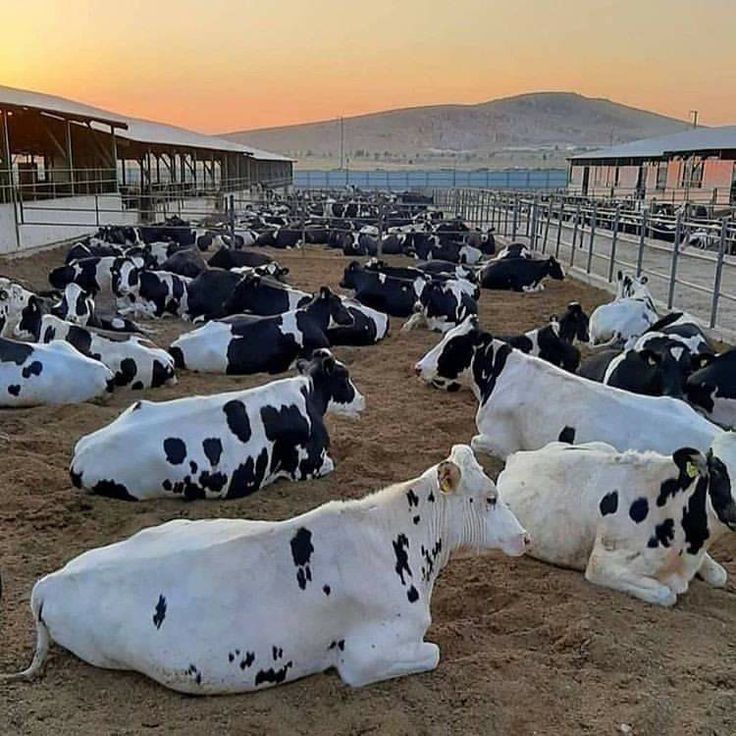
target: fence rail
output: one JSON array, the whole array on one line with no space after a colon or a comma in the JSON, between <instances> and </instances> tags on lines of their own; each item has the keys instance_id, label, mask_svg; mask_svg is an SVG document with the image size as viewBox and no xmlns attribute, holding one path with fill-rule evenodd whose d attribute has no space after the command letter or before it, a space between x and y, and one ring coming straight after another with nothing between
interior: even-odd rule
<instances>
[{"instance_id":1,"label":"fence rail","mask_svg":"<svg viewBox=\"0 0 736 736\"><path fill-rule=\"evenodd\" d=\"M568 197L543 194L529 196L516 193L470 190L434 191L435 201L450 213L494 227L497 233L514 241L522 241L543 255L553 255L576 274L585 276L598 285L611 287L619 268L648 276L653 297L666 309L690 312L728 339L736 338L736 223L732 216L715 219L689 219L681 212L674 216L654 216L629 210L620 204L613 206L596 203L571 202ZM702 249L692 244L696 239L703 245Z\"/></svg>"}]
</instances>

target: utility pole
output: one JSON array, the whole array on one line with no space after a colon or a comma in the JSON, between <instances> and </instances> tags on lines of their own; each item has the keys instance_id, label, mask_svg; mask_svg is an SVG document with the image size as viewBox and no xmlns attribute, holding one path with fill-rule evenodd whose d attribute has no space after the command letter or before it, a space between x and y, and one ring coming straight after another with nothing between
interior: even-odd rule
<instances>
[{"instance_id":1,"label":"utility pole","mask_svg":"<svg viewBox=\"0 0 736 736\"><path fill-rule=\"evenodd\" d=\"M339 116L340 130L340 169L342 170L344 167L344 120L343 116Z\"/></svg>"},{"instance_id":2,"label":"utility pole","mask_svg":"<svg viewBox=\"0 0 736 736\"><path fill-rule=\"evenodd\" d=\"M699 111L697 110L690 110L689 113L692 117L693 128L697 128L698 126L698 119Z\"/></svg>"}]
</instances>

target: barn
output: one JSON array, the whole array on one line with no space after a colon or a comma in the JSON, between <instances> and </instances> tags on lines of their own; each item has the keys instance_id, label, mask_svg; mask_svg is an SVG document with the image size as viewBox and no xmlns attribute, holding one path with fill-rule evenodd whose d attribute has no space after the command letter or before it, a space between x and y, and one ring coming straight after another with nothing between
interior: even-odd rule
<instances>
[{"instance_id":1,"label":"barn","mask_svg":"<svg viewBox=\"0 0 736 736\"><path fill-rule=\"evenodd\" d=\"M712 128L697 128L670 135L640 140L569 157L568 191L572 194L595 197L632 198L674 203L691 202L718 205L736 205L736 125Z\"/></svg>"},{"instance_id":2,"label":"barn","mask_svg":"<svg viewBox=\"0 0 736 736\"><path fill-rule=\"evenodd\" d=\"M75 238L110 222L134 224L185 211L210 212L221 202L223 193L248 193L255 188L283 188L292 185L292 160L282 156L173 126L131 118L55 96L0 86L0 252L10 253Z\"/></svg>"}]
</instances>

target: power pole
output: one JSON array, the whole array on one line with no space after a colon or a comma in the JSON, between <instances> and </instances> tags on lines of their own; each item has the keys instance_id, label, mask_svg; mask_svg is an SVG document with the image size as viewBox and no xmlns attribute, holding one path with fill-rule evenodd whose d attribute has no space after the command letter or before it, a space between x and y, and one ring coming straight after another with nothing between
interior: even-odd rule
<instances>
[{"instance_id":1,"label":"power pole","mask_svg":"<svg viewBox=\"0 0 736 736\"><path fill-rule=\"evenodd\" d=\"M698 126L698 119L699 111L697 110L690 110L689 113L692 117L693 128L697 128Z\"/></svg>"},{"instance_id":2,"label":"power pole","mask_svg":"<svg viewBox=\"0 0 736 736\"><path fill-rule=\"evenodd\" d=\"M344 167L344 120L343 116L339 116L340 128L340 169L342 170Z\"/></svg>"}]
</instances>

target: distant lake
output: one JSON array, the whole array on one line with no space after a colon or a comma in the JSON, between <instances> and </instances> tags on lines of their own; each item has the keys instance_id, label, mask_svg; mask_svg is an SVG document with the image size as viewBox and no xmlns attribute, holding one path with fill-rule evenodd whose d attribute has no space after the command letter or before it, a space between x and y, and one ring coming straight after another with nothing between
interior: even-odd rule
<instances>
[{"instance_id":1,"label":"distant lake","mask_svg":"<svg viewBox=\"0 0 736 736\"><path fill-rule=\"evenodd\" d=\"M321 170L295 169L294 174L294 186L304 188L336 188L352 185L365 189L383 189L400 190L420 188L479 188L502 189L536 190L564 188L567 184L567 170L561 169L460 170L448 169L424 170Z\"/></svg>"}]
</instances>

